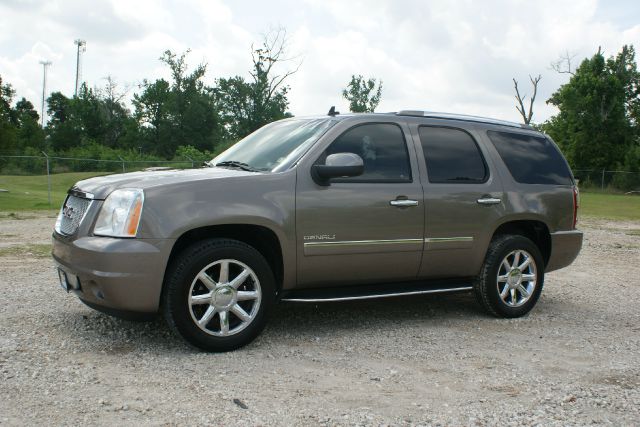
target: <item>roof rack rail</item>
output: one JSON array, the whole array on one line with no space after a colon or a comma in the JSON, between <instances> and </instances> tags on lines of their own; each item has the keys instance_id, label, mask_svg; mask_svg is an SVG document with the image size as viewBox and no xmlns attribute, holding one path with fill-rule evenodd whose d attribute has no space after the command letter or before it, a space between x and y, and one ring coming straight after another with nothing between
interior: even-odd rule
<instances>
[{"instance_id":1,"label":"roof rack rail","mask_svg":"<svg viewBox=\"0 0 640 427\"><path fill-rule=\"evenodd\" d=\"M454 120L467 121L506 126L527 129L534 129L532 126L508 121L483 117L470 115L445 113L441 112L434 112L418 110L404 110L394 113L399 116L408 116L423 117Z\"/></svg>"}]
</instances>

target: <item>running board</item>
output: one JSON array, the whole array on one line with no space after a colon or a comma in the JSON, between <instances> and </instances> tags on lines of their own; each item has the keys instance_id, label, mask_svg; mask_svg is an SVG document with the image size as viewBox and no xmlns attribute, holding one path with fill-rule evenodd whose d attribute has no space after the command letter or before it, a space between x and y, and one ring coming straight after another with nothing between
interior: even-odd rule
<instances>
[{"instance_id":1,"label":"running board","mask_svg":"<svg viewBox=\"0 0 640 427\"><path fill-rule=\"evenodd\" d=\"M280 301L291 302L303 302L310 303L329 302L361 300L396 297L404 296L472 291L473 287L470 279L467 281L426 283L422 282L399 283L386 285L362 286L349 286L338 288L324 288L283 291Z\"/></svg>"}]
</instances>

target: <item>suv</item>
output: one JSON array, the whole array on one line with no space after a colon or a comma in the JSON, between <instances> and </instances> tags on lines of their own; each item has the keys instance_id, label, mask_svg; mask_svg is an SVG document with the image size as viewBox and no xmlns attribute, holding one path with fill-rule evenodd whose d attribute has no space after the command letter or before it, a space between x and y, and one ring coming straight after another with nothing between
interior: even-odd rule
<instances>
[{"instance_id":1,"label":"suv","mask_svg":"<svg viewBox=\"0 0 640 427\"><path fill-rule=\"evenodd\" d=\"M63 288L76 294L87 306L119 316L152 315L161 311L172 328L193 345L208 351L229 351L251 342L263 329L269 309L276 301L323 302L447 292L472 291L486 311L498 317L519 317L531 310L541 294L545 272L565 267L575 259L582 245L582 233L576 229L578 193L570 168L551 138L527 126L484 118L417 111L382 114L338 114L332 109L328 116L288 119L274 122L254 132L199 169L137 172L86 179L71 188L60 212L53 235L53 254Z\"/></svg>"}]
</instances>

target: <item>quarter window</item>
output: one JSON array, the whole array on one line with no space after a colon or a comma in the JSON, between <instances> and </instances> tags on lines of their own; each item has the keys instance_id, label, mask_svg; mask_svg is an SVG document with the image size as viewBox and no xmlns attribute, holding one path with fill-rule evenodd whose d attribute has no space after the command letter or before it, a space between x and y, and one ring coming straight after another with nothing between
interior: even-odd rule
<instances>
[{"instance_id":1,"label":"quarter window","mask_svg":"<svg viewBox=\"0 0 640 427\"><path fill-rule=\"evenodd\" d=\"M546 138L531 135L506 132L489 131L488 135L516 182L528 184L539 184L572 185L571 174L563 157L553 143Z\"/></svg>"},{"instance_id":2,"label":"quarter window","mask_svg":"<svg viewBox=\"0 0 640 427\"><path fill-rule=\"evenodd\" d=\"M375 123L355 126L338 137L326 150L325 155L347 152L356 154L363 159L364 167L364 173L357 177L333 180L339 182L406 182L411 181L410 165L406 143L401 129L397 124L383 123Z\"/></svg>"},{"instance_id":3,"label":"quarter window","mask_svg":"<svg viewBox=\"0 0 640 427\"><path fill-rule=\"evenodd\" d=\"M425 159L429 181L433 183L481 183L487 180L487 170L484 160L474 139L466 132L459 129L440 127L420 126L419 135Z\"/></svg>"}]
</instances>

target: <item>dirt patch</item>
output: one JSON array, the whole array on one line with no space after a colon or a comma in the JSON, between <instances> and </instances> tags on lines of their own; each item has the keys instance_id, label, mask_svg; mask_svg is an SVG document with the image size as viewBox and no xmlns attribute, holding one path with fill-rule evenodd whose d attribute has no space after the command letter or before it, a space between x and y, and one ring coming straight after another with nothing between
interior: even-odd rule
<instances>
[{"instance_id":1,"label":"dirt patch","mask_svg":"<svg viewBox=\"0 0 640 427\"><path fill-rule=\"evenodd\" d=\"M279 305L272 313L266 330L254 343L238 351L224 354L201 354L170 333L161 318L149 323L126 322L95 312L59 287L52 261L14 249L49 245L54 218L4 218L0 223L0 248L9 250L0 259L0 379L0 424L44 423L59 425L95 424L190 425L534 425L640 425L640 321L638 223L583 219L579 226L586 232L583 251L573 266L547 275L541 300L531 314L521 319L495 319L484 314L471 295L444 295L345 303Z\"/></svg>"}]
</instances>

